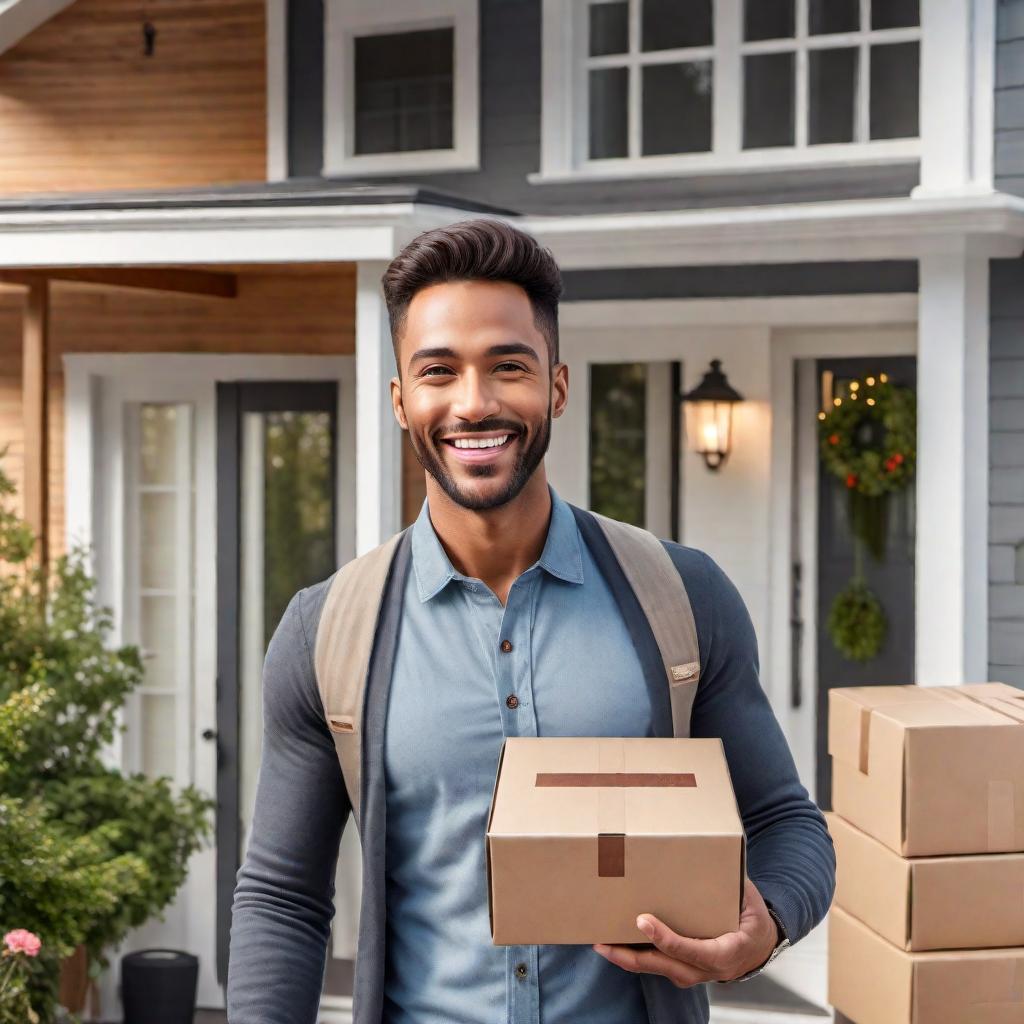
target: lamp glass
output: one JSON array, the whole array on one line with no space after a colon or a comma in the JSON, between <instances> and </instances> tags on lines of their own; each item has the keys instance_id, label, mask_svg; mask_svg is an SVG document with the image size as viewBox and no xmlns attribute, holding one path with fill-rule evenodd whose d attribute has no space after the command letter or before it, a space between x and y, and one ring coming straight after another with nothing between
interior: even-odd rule
<instances>
[{"instance_id":1,"label":"lamp glass","mask_svg":"<svg viewBox=\"0 0 1024 1024\"><path fill-rule=\"evenodd\" d=\"M723 459L730 452L731 440L732 402L702 401L684 402L687 442L689 449L703 455L719 456Z\"/></svg>"}]
</instances>

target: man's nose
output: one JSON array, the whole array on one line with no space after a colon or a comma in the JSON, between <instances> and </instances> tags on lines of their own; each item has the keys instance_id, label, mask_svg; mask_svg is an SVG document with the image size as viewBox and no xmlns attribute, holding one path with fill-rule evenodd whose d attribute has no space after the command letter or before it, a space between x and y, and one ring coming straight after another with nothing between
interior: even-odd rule
<instances>
[{"instance_id":1,"label":"man's nose","mask_svg":"<svg viewBox=\"0 0 1024 1024\"><path fill-rule=\"evenodd\" d=\"M486 376L473 371L464 373L458 384L456 395L451 410L454 416L470 422L481 421L500 412L500 404Z\"/></svg>"}]
</instances>

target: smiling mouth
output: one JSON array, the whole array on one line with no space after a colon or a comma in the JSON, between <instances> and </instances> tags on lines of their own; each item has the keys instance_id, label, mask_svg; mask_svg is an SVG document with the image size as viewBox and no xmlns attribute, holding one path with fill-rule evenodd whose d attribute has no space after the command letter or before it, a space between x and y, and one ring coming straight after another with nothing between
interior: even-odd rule
<instances>
[{"instance_id":1,"label":"smiling mouth","mask_svg":"<svg viewBox=\"0 0 1024 1024\"><path fill-rule=\"evenodd\" d=\"M475 462L486 461L495 458L512 445L518 437L518 433L509 433L487 437L475 438L469 437L449 439L442 439L443 443L451 449L457 459L464 462Z\"/></svg>"}]
</instances>

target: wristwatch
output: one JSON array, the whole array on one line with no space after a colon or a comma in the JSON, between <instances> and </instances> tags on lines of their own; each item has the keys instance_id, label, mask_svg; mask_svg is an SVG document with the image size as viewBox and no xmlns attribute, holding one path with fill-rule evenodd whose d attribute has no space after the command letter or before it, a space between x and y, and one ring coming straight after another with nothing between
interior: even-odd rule
<instances>
[{"instance_id":1,"label":"wristwatch","mask_svg":"<svg viewBox=\"0 0 1024 1024\"><path fill-rule=\"evenodd\" d=\"M771 904L766 902L765 905L771 915L771 919L774 923L780 937L777 944L766 961L761 966L738 977L731 980L735 981L748 981L752 978L756 978L768 965L773 963L783 949L790 949L790 936L785 934L785 927Z\"/></svg>"}]
</instances>

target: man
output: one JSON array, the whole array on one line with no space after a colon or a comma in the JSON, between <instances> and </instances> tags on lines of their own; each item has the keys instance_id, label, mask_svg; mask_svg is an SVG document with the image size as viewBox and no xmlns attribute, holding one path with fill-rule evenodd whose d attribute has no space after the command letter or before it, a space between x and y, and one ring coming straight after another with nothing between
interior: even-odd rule
<instances>
[{"instance_id":1,"label":"man","mask_svg":"<svg viewBox=\"0 0 1024 1024\"><path fill-rule=\"evenodd\" d=\"M691 735L722 737L748 840L748 877L739 930L708 941L680 936L650 913L637 918L650 946L495 946L490 941L483 838L500 745L508 735L671 736L660 697L667 684L650 671L649 645L620 573L546 481L544 462L552 424L568 403L568 368L558 360L557 304L562 284L555 260L530 237L503 222L476 219L426 233L412 241L383 275L398 372L390 384L394 413L426 474L426 500L411 531L409 567L385 600L369 675L363 736L368 773L360 822L365 882L353 1008L356 1024L477 1024L675 1024L708 1021L706 982L746 977L824 918L834 890L834 852L823 817L800 783L789 751L759 682L756 642L749 615L736 589L710 557L695 549L663 542L685 582L697 627L702 674L692 710ZM311 1024L315 1019L332 907L332 883L339 838L350 808L310 657L329 579L294 596L269 646L264 672L264 742L251 841L235 893L228 989L229 1024Z\"/></svg>"}]
</instances>

